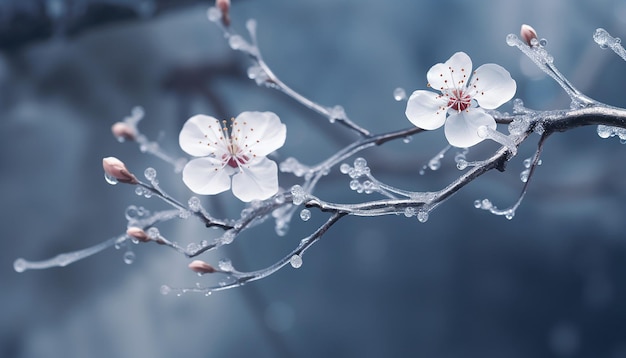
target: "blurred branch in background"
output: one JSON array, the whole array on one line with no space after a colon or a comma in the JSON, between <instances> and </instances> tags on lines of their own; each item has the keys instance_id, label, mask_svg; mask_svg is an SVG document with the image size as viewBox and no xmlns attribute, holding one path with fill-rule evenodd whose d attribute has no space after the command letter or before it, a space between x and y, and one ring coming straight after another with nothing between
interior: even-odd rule
<instances>
[{"instance_id":1,"label":"blurred branch in background","mask_svg":"<svg viewBox=\"0 0 626 358\"><path fill-rule=\"evenodd\" d=\"M0 51L13 51L31 43L48 39L55 36L70 37L78 35L86 31L106 25L118 22L144 20L150 19L169 12L182 9L189 6L201 4L210 4L211 0L1 0L0 5Z\"/></svg>"}]
</instances>

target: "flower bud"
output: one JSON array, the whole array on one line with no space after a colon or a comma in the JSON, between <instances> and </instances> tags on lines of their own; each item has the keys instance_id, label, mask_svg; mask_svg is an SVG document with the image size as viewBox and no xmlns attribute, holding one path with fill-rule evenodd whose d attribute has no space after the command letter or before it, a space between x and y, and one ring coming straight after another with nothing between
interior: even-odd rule
<instances>
[{"instance_id":1,"label":"flower bud","mask_svg":"<svg viewBox=\"0 0 626 358\"><path fill-rule=\"evenodd\" d=\"M537 40L537 34L533 27L530 26L530 25L524 24L521 27L520 31L520 35L523 40L530 46L535 46L533 39Z\"/></svg>"},{"instance_id":2,"label":"flower bud","mask_svg":"<svg viewBox=\"0 0 626 358\"><path fill-rule=\"evenodd\" d=\"M223 24L228 27L230 24L230 18L229 14L230 4L230 0L216 0L216 7L221 11Z\"/></svg>"},{"instance_id":3,"label":"flower bud","mask_svg":"<svg viewBox=\"0 0 626 358\"><path fill-rule=\"evenodd\" d=\"M129 229L128 227L126 234L131 237L141 242L147 242L151 240L148 236L145 232L145 231L140 228L136 227L130 227Z\"/></svg>"},{"instance_id":4,"label":"flower bud","mask_svg":"<svg viewBox=\"0 0 626 358\"><path fill-rule=\"evenodd\" d=\"M121 141L126 140L135 140L136 136L135 130L128 124L124 122L115 122L111 128L112 133L117 139Z\"/></svg>"},{"instance_id":5,"label":"flower bud","mask_svg":"<svg viewBox=\"0 0 626 358\"><path fill-rule=\"evenodd\" d=\"M106 174L120 182L130 184L137 184L138 182L136 178L133 174L129 172L124 163L118 159L114 157L107 157L102 160L103 168Z\"/></svg>"},{"instance_id":6,"label":"flower bud","mask_svg":"<svg viewBox=\"0 0 626 358\"><path fill-rule=\"evenodd\" d=\"M188 266L191 270L197 273L204 274L208 273L212 273L216 271L214 267L203 261L199 260L193 260Z\"/></svg>"}]
</instances>

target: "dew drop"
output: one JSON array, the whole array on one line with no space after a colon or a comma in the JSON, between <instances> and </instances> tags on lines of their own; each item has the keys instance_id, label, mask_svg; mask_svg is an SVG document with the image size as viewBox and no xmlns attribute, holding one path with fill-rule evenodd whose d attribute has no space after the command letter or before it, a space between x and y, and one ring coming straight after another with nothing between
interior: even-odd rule
<instances>
[{"instance_id":1,"label":"dew drop","mask_svg":"<svg viewBox=\"0 0 626 358\"><path fill-rule=\"evenodd\" d=\"M366 167L367 165L367 161L363 158L360 157L355 159L354 164L355 169L362 169Z\"/></svg>"},{"instance_id":2,"label":"dew drop","mask_svg":"<svg viewBox=\"0 0 626 358\"><path fill-rule=\"evenodd\" d=\"M351 168L350 164L344 163L342 165L341 163L340 169L339 167L341 173L344 174L348 174Z\"/></svg>"},{"instance_id":3,"label":"dew drop","mask_svg":"<svg viewBox=\"0 0 626 358\"><path fill-rule=\"evenodd\" d=\"M393 94L394 99L397 101L401 101L406 100L406 92L403 88L397 87L399 88L394 89Z\"/></svg>"},{"instance_id":4,"label":"dew drop","mask_svg":"<svg viewBox=\"0 0 626 358\"><path fill-rule=\"evenodd\" d=\"M157 174L156 170L154 168L150 167L149 167L145 169L144 174L145 178L150 181L152 181L156 178Z\"/></svg>"},{"instance_id":5,"label":"dew drop","mask_svg":"<svg viewBox=\"0 0 626 358\"><path fill-rule=\"evenodd\" d=\"M300 217L303 221L307 221L311 218L311 214L310 210L306 209L303 209L300 213Z\"/></svg>"},{"instance_id":6,"label":"dew drop","mask_svg":"<svg viewBox=\"0 0 626 358\"><path fill-rule=\"evenodd\" d=\"M514 211L510 211L506 213L505 216L506 219L511 220L514 218L515 214L515 212Z\"/></svg>"},{"instance_id":7,"label":"dew drop","mask_svg":"<svg viewBox=\"0 0 626 358\"><path fill-rule=\"evenodd\" d=\"M416 213L415 208L411 207L408 207L404 209L404 214L406 217L410 217L415 216Z\"/></svg>"},{"instance_id":8,"label":"dew drop","mask_svg":"<svg viewBox=\"0 0 626 358\"><path fill-rule=\"evenodd\" d=\"M14 265L13 266L15 271L19 273L25 271L27 265L26 260L22 259L23 258L19 258L14 261Z\"/></svg>"},{"instance_id":9,"label":"dew drop","mask_svg":"<svg viewBox=\"0 0 626 358\"><path fill-rule=\"evenodd\" d=\"M355 179L350 181L349 186L351 190L357 190L361 188L361 185L359 181Z\"/></svg>"},{"instance_id":10,"label":"dew drop","mask_svg":"<svg viewBox=\"0 0 626 358\"><path fill-rule=\"evenodd\" d=\"M229 230L229 231L224 232L224 233L221 238L221 242L226 245L230 244L234 241L235 237L235 233L234 232Z\"/></svg>"},{"instance_id":11,"label":"dew drop","mask_svg":"<svg viewBox=\"0 0 626 358\"><path fill-rule=\"evenodd\" d=\"M530 168L531 164L531 158L526 158L525 160L524 158L523 164L525 168Z\"/></svg>"},{"instance_id":12,"label":"dew drop","mask_svg":"<svg viewBox=\"0 0 626 358\"><path fill-rule=\"evenodd\" d=\"M144 188L137 186L135 189L135 194L139 196L143 196L144 192Z\"/></svg>"},{"instance_id":13,"label":"dew drop","mask_svg":"<svg viewBox=\"0 0 626 358\"><path fill-rule=\"evenodd\" d=\"M192 196L188 201L188 205L190 210L194 212L196 212L200 211L201 207L201 203L199 198L195 196Z\"/></svg>"},{"instance_id":14,"label":"dew drop","mask_svg":"<svg viewBox=\"0 0 626 358\"><path fill-rule=\"evenodd\" d=\"M467 161L463 159L459 159L457 162L457 166L456 164L458 170L463 170L467 168L468 164L468 162Z\"/></svg>"},{"instance_id":15,"label":"dew drop","mask_svg":"<svg viewBox=\"0 0 626 358\"><path fill-rule=\"evenodd\" d=\"M238 50L246 46L246 41L240 36L238 35L234 35L229 38L229 46L234 50Z\"/></svg>"},{"instance_id":16,"label":"dew drop","mask_svg":"<svg viewBox=\"0 0 626 358\"><path fill-rule=\"evenodd\" d=\"M413 138L413 136L408 136L404 137L402 141L403 141L403 143L407 144L411 142L412 142Z\"/></svg>"},{"instance_id":17,"label":"dew drop","mask_svg":"<svg viewBox=\"0 0 626 358\"><path fill-rule=\"evenodd\" d=\"M300 255L294 254L290 259L290 263L293 268L300 268L302 265L302 259Z\"/></svg>"},{"instance_id":18,"label":"dew drop","mask_svg":"<svg viewBox=\"0 0 626 358\"><path fill-rule=\"evenodd\" d=\"M481 208L482 205L480 200L475 200L474 203L474 207L478 209Z\"/></svg>"},{"instance_id":19,"label":"dew drop","mask_svg":"<svg viewBox=\"0 0 626 358\"><path fill-rule=\"evenodd\" d=\"M189 243L187 246L187 251L193 253L195 253L198 249L199 251L200 246L198 244L194 243Z\"/></svg>"},{"instance_id":20,"label":"dew drop","mask_svg":"<svg viewBox=\"0 0 626 358\"><path fill-rule=\"evenodd\" d=\"M106 173L105 172L104 177L105 179L108 184L112 185L116 185L118 182L118 180L114 177Z\"/></svg>"},{"instance_id":21,"label":"dew drop","mask_svg":"<svg viewBox=\"0 0 626 358\"><path fill-rule=\"evenodd\" d=\"M529 177L530 171L528 168L520 173L520 180L525 183L527 182Z\"/></svg>"},{"instance_id":22,"label":"dew drop","mask_svg":"<svg viewBox=\"0 0 626 358\"><path fill-rule=\"evenodd\" d=\"M483 209L488 210L492 208L493 204L491 203L489 199L483 199L481 203L482 210Z\"/></svg>"},{"instance_id":23,"label":"dew drop","mask_svg":"<svg viewBox=\"0 0 626 358\"><path fill-rule=\"evenodd\" d=\"M515 46L517 42L518 39L516 35L512 34L510 34L506 36L506 41L509 46Z\"/></svg>"},{"instance_id":24,"label":"dew drop","mask_svg":"<svg viewBox=\"0 0 626 358\"><path fill-rule=\"evenodd\" d=\"M140 215L139 209L135 206L133 205L129 205L131 206L128 206L125 212L125 216L127 220L133 220L139 217Z\"/></svg>"},{"instance_id":25,"label":"dew drop","mask_svg":"<svg viewBox=\"0 0 626 358\"><path fill-rule=\"evenodd\" d=\"M547 39L543 38L538 41L540 42L538 42L541 47L543 47L547 46L548 42Z\"/></svg>"},{"instance_id":26,"label":"dew drop","mask_svg":"<svg viewBox=\"0 0 626 358\"><path fill-rule=\"evenodd\" d=\"M417 213L417 218L419 222L424 223L428 220L429 216L429 215L428 211L424 210L419 210Z\"/></svg>"},{"instance_id":27,"label":"dew drop","mask_svg":"<svg viewBox=\"0 0 626 358\"><path fill-rule=\"evenodd\" d=\"M133 263L135 259L135 255L133 251L126 251L123 257L124 263L129 264L129 265Z\"/></svg>"},{"instance_id":28,"label":"dew drop","mask_svg":"<svg viewBox=\"0 0 626 358\"><path fill-rule=\"evenodd\" d=\"M291 188L292 200L292 201L294 205L299 205L303 203L306 197L306 194L303 188L299 185L295 185Z\"/></svg>"},{"instance_id":29,"label":"dew drop","mask_svg":"<svg viewBox=\"0 0 626 358\"><path fill-rule=\"evenodd\" d=\"M207 14L208 19L212 22L216 22L220 20L221 18L221 12L217 7L213 7L213 6L208 9Z\"/></svg>"},{"instance_id":30,"label":"dew drop","mask_svg":"<svg viewBox=\"0 0 626 358\"><path fill-rule=\"evenodd\" d=\"M225 258L218 261L218 268L223 271L231 272L234 268L233 269L232 263L229 259Z\"/></svg>"},{"instance_id":31,"label":"dew drop","mask_svg":"<svg viewBox=\"0 0 626 358\"><path fill-rule=\"evenodd\" d=\"M160 288L160 293L163 295L167 295L171 292L171 288L170 287L166 285L162 285Z\"/></svg>"},{"instance_id":32,"label":"dew drop","mask_svg":"<svg viewBox=\"0 0 626 358\"><path fill-rule=\"evenodd\" d=\"M150 228L146 230L146 234L149 238L153 240L157 240L160 236L160 232L159 232L158 228L154 227L150 227Z\"/></svg>"},{"instance_id":33,"label":"dew drop","mask_svg":"<svg viewBox=\"0 0 626 358\"><path fill-rule=\"evenodd\" d=\"M435 171L439 169L441 166L441 162L438 156L435 158L431 159L428 164L428 168L431 170Z\"/></svg>"}]
</instances>

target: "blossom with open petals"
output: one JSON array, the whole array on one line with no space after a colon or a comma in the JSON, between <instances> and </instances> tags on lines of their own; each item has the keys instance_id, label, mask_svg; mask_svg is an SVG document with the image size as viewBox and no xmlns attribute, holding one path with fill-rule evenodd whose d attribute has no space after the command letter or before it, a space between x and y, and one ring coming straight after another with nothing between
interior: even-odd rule
<instances>
[{"instance_id":1,"label":"blossom with open petals","mask_svg":"<svg viewBox=\"0 0 626 358\"><path fill-rule=\"evenodd\" d=\"M448 142L455 147L470 147L480 142L485 138L478 136L478 128L484 126L496 130L496 122L492 116L479 107L493 110L508 101L514 96L516 89L516 83L511 77L508 71L496 64L483 64L472 73L472 62L469 56L462 52L457 52L444 63L439 63L431 67L427 74L428 86L442 93L423 90L418 90L412 93L407 103L406 116L415 126L428 130L436 129L445 124L444 131Z\"/></svg>"},{"instance_id":2,"label":"blossom with open petals","mask_svg":"<svg viewBox=\"0 0 626 358\"><path fill-rule=\"evenodd\" d=\"M244 202L267 199L278 192L278 169L276 163L265 156L283 146L286 136L286 128L277 115L270 112L244 112L229 121L220 121L213 117L204 115L193 116L184 124L179 136L179 144L184 151L193 156L198 157L188 162L183 170L183 181L194 193L206 195L218 194L231 188L235 196Z\"/></svg>"}]
</instances>

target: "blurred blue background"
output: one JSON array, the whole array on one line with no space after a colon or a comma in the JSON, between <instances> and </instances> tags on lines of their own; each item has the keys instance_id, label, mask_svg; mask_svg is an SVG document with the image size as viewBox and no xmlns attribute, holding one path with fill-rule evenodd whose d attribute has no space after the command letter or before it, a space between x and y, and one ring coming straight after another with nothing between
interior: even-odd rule
<instances>
[{"instance_id":1,"label":"blurred blue background","mask_svg":"<svg viewBox=\"0 0 626 358\"><path fill-rule=\"evenodd\" d=\"M134 265L123 264L122 252L112 249L67 267L17 274L12 267L14 258L42 259L97 243L125 231L124 209L131 204L164 209L160 201L136 197L131 187L107 185L103 179L100 158L113 155L123 159L137 174L150 165L158 169L163 188L184 201L191 194L167 166L141 153L130 143L118 144L109 133L111 124L129 114L135 104L146 108L141 130L178 156L177 137L181 125L191 114L204 113L226 118L247 110L274 110L288 126L288 139L279 156L291 155L313 165L354 139L353 134L307 111L279 93L258 87L246 78L247 59L229 50L219 30L206 20L207 3L192 5L151 17L152 1L107 1L137 7L146 17L89 29L72 36L64 35L63 16L58 16L51 37L0 52L0 196L2 200L0 255L0 357L408 357L626 357L626 228L625 147L615 139L602 141L590 127L555 135L546 143L543 159L524 202L512 222L473 208L474 199L488 198L501 208L514 203L521 188L522 159L532 155L537 136L527 143L505 173L489 172L432 212L427 224L403 217L345 218L305 255L301 269L286 268L267 279L214 295L159 295L160 285L191 286L199 279L186 268L187 259L155 245L137 246ZM548 48L562 72L588 96L616 106L625 106L626 63L610 52L600 49L591 39L595 29L602 26L615 36L626 36L626 2L615 0L573 1L335 1L233 1L233 26L243 32L244 19L257 18L259 42L267 62L286 83L322 105L343 105L351 119L376 133L410 126L401 103L393 101L393 88L425 89L427 69L460 50L471 55L475 67L492 61L506 67L518 84L518 95L530 108L555 109L569 106L563 91L504 40L526 22L548 40ZM442 130L418 135L410 144L394 143L364 153L376 175L390 183L411 190L439 189L458 173L449 155L439 171L418 175L420 168L446 144ZM325 215L314 210L311 223L295 222L288 236L277 237L269 223L220 251L202 257L211 263L228 256L239 269L254 269L271 264L297 244ZM335 171L319 185L319 197L341 201L367 200L348 191L348 179ZM164 227L164 234L183 243L216 235L191 220ZM235 216L243 206L229 193L206 199L205 205L218 216ZM487 144L470 152L469 160L480 160L493 146ZM47 10L63 15L63 1L47 1ZM10 14L20 2L3 2L0 13Z\"/></svg>"}]
</instances>

